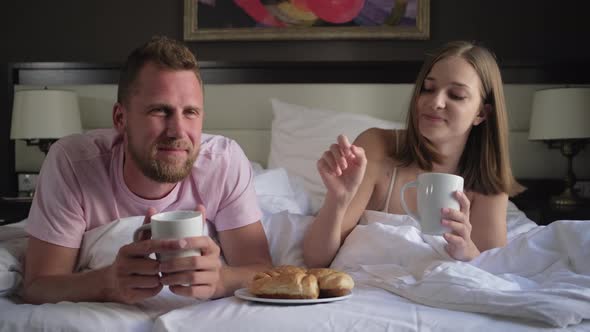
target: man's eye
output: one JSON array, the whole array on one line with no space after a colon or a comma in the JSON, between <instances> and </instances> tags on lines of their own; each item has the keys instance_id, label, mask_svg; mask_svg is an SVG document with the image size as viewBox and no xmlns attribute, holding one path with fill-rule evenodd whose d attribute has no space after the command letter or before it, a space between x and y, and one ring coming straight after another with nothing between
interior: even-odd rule
<instances>
[{"instance_id":1,"label":"man's eye","mask_svg":"<svg viewBox=\"0 0 590 332\"><path fill-rule=\"evenodd\" d=\"M151 110L150 109L150 114L162 116L167 114L167 111L163 108L156 108Z\"/></svg>"},{"instance_id":2,"label":"man's eye","mask_svg":"<svg viewBox=\"0 0 590 332\"><path fill-rule=\"evenodd\" d=\"M190 110L186 110L185 112L186 116L191 117L200 117L201 113L199 110L192 109Z\"/></svg>"}]
</instances>

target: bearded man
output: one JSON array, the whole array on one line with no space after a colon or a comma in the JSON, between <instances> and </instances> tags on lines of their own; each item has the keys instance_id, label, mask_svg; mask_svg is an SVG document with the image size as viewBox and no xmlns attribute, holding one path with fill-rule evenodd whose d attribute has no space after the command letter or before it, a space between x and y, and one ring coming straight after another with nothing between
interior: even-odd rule
<instances>
[{"instance_id":1,"label":"bearded man","mask_svg":"<svg viewBox=\"0 0 590 332\"><path fill-rule=\"evenodd\" d=\"M156 295L167 285L173 293L200 299L216 298L232 295L235 289L244 287L256 272L268 268L271 264L267 240L260 222L261 215L253 186L253 175L249 162L236 142L224 137L202 134L204 113L202 82L196 59L186 46L169 38L155 37L131 53L121 71L117 99L112 114L114 129L97 130L63 138L53 144L44 162L26 227L30 237L26 258L23 298L30 303L52 303L62 301L100 301L135 303ZM176 240L143 240L123 245L111 266L84 272L75 271L84 233L97 227L131 216L144 216L147 223L153 213L174 210L200 210L217 235L218 244L208 236L192 237ZM203 256L186 257L160 262L149 257L152 253L199 248ZM227 265L221 264L221 251Z\"/></svg>"}]
</instances>

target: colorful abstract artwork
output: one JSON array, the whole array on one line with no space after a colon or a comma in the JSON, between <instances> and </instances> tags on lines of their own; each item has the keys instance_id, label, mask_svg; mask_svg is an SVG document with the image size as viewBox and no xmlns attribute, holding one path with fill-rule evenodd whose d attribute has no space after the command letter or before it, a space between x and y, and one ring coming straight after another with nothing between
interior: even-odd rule
<instances>
[{"instance_id":1,"label":"colorful abstract artwork","mask_svg":"<svg viewBox=\"0 0 590 332\"><path fill-rule=\"evenodd\" d=\"M184 40L260 40L283 39L385 39L389 38L406 39L429 39L429 0L185 0L184 7Z\"/></svg>"}]
</instances>

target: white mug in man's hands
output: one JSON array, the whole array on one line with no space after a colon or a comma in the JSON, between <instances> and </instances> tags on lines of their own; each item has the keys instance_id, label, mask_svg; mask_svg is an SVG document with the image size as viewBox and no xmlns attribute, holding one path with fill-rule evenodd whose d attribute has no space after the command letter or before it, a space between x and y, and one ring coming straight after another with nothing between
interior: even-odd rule
<instances>
[{"instance_id":1,"label":"white mug in man's hands","mask_svg":"<svg viewBox=\"0 0 590 332\"><path fill-rule=\"evenodd\" d=\"M133 237L134 241L138 241L143 231L151 230L151 239L178 239L192 237L202 236L203 232L203 222L201 212L197 211L169 211L155 214L151 216L151 222L140 227L135 231ZM155 254L159 260L163 261L178 257L201 256L200 249L188 249L171 252Z\"/></svg>"},{"instance_id":2,"label":"white mug in man's hands","mask_svg":"<svg viewBox=\"0 0 590 332\"><path fill-rule=\"evenodd\" d=\"M454 195L454 192L463 190L464 179L460 176L443 173L423 173L418 176L417 180L405 184L401 190L401 201L404 211L421 224L422 233L432 235L441 235L446 232L451 230L441 225L441 221L442 217L441 212L441 208L448 208L460 210L460 205ZM412 187L417 187L417 214L413 213L407 206L404 196L406 189Z\"/></svg>"}]
</instances>

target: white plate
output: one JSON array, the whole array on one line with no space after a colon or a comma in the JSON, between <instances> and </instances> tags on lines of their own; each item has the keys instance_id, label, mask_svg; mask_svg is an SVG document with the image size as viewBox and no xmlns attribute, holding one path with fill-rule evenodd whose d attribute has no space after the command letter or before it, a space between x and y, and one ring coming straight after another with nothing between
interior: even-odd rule
<instances>
[{"instance_id":1,"label":"white plate","mask_svg":"<svg viewBox=\"0 0 590 332\"><path fill-rule=\"evenodd\" d=\"M348 298L352 296L352 292L346 295L337 297L322 298L314 299L279 299L265 298L257 297L249 292L247 288L242 288L235 291L234 294L237 297L246 300L265 303L284 304L311 304L331 302L343 300Z\"/></svg>"}]
</instances>

